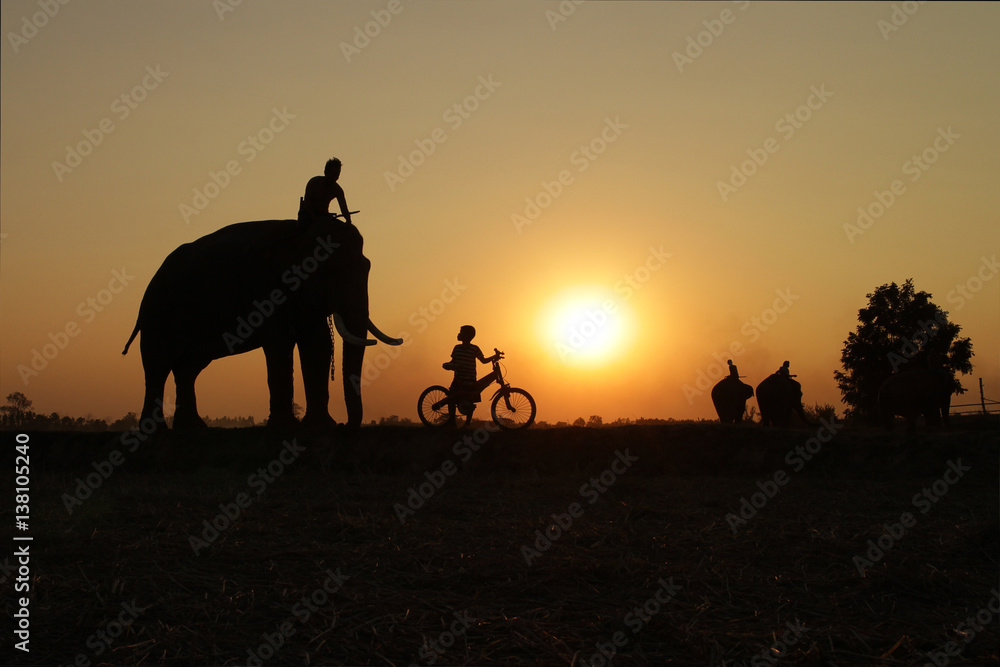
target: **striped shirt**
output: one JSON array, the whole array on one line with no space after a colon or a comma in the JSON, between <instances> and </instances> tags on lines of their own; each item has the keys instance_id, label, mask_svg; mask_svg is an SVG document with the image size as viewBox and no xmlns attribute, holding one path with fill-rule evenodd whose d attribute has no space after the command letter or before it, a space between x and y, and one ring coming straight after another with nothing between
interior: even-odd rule
<instances>
[{"instance_id":1,"label":"striped shirt","mask_svg":"<svg viewBox=\"0 0 1000 667\"><path fill-rule=\"evenodd\" d=\"M473 384L477 381L476 359L485 362L485 358L480 348L476 345L463 343L455 346L451 356L452 362L452 367L455 374L455 382Z\"/></svg>"}]
</instances>

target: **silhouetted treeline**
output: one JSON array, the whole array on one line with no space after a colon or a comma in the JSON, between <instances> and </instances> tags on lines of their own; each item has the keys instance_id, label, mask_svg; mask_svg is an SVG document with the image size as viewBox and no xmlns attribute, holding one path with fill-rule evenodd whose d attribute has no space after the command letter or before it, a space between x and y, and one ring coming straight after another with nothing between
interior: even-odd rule
<instances>
[{"instance_id":1,"label":"silhouetted treeline","mask_svg":"<svg viewBox=\"0 0 1000 667\"><path fill-rule=\"evenodd\" d=\"M35 412L32 408L32 402L22 392L13 392L6 397L7 404L0 407L0 428L7 430L72 431L124 431L139 427L139 418L137 413L131 412L116 420L97 419L91 416L83 417L65 416L55 412L46 415ZM209 427L226 428L252 427L258 425L253 416L243 417L224 417L217 418L205 417L205 421ZM172 420L169 416L167 420L168 427Z\"/></svg>"},{"instance_id":2,"label":"silhouetted treeline","mask_svg":"<svg viewBox=\"0 0 1000 667\"><path fill-rule=\"evenodd\" d=\"M592 415L589 419L579 418L572 422L560 421L553 424L545 421L536 421L533 428L560 428L572 426L581 427L603 427L629 425L650 425L675 423L675 419L645 418L619 418L611 422L605 423L600 415ZM378 420L371 420L368 425L391 426L421 426L420 422L396 415L392 415ZM488 422L474 417L470 426L477 427L484 425Z\"/></svg>"}]
</instances>

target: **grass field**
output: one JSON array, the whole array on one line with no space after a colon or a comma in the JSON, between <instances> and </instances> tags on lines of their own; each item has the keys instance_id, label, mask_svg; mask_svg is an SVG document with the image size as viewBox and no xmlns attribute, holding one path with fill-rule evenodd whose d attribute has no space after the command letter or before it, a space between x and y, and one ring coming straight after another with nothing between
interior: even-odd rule
<instances>
[{"instance_id":1,"label":"grass field","mask_svg":"<svg viewBox=\"0 0 1000 667\"><path fill-rule=\"evenodd\" d=\"M2 663L81 665L412 665L851 665L998 664L1000 554L998 429L991 423L944 433L891 434L875 431L783 430L698 423L602 428L531 429L521 434L366 426L351 440L272 433L262 429L219 430L147 440L129 452L117 434L31 433L31 653L16 652L4 636ZM14 569L4 569L3 612L14 614ZM13 493L4 493L3 521L14 523ZM3 437L13 462L14 433Z\"/></svg>"}]
</instances>

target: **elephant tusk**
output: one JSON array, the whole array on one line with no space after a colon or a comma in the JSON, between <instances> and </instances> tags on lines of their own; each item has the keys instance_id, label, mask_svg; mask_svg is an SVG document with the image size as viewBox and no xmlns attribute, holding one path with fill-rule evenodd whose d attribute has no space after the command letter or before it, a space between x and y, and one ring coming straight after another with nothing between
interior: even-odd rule
<instances>
[{"instance_id":1,"label":"elephant tusk","mask_svg":"<svg viewBox=\"0 0 1000 667\"><path fill-rule=\"evenodd\" d=\"M368 325L368 330L380 341L389 345L396 346L402 345L404 339L398 338L393 338L388 336L378 329L369 318Z\"/></svg>"},{"instance_id":2,"label":"elephant tusk","mask_svg":"<svg viewBox=\"0 0 1000 667\"><path fill-rule=\"evenodd\" d=\"M341 316L337 313L333 313L333 318L336 329L345 342L351 344L368 346L377 344L376 340L361 338L354 335L348 330Z\"/></svg>"}]
</instances>

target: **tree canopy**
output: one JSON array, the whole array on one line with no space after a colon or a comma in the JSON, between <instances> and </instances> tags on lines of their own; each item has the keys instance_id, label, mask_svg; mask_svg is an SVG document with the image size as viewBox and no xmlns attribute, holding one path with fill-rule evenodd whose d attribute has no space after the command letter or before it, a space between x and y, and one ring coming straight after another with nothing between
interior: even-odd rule
<instances>
[{"instance_id":1,"label":"tree canopy","mask_svg":"<svg viewBox=\"0 0 1000 667\"><path fill-rule=\"evenodd\" d=\"M953 375L957 372L964 374L971 372L972 343L969 338L958 337L960 326L949 321L948 314L932 302L930 293L915 290L912 279L908 279L901 286L894 283L881 285L868 295L868 305L858 311L858 328L849 334L842 351L841 359L844 370L834 372L844 403L848 405L847 417L873 422L878 416L878 391L882 383L894 372L914 368L926 368L933 364L939 364ZM955 393L964 393L964 389L956 377L954 381Z\"/></svg>"}]
</instances>

